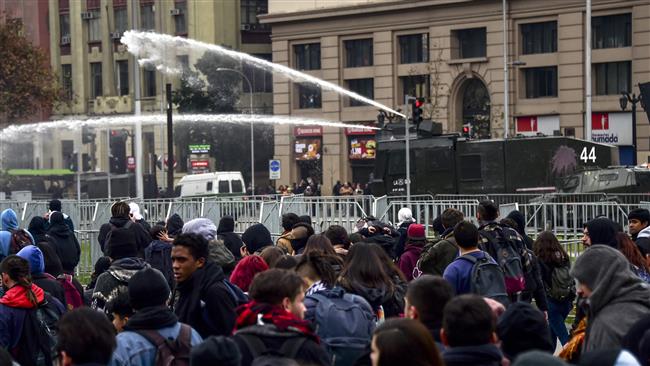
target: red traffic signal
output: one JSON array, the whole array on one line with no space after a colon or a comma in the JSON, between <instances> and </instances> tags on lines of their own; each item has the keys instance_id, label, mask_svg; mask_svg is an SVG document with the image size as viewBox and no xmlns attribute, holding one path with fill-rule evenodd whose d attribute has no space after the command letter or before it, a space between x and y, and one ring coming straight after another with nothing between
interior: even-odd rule
<instances>
[{"instance_id":1,"label":"red traffic signal","mask_svg":"<svg viewBox=\"0 0 650 366\"><path fill-rule=\"evenodd\" d=\"M463 133L469 133L470 130L468 126L464 126L463 129Z\"/></svg>"},{"instance_id":2,"label":"red traffic signal","mask_svg":"<svg viewBox=\"0 0 650 366\"><path fill-rule=\"evenodd\" d=\"M423 98L416 98L414 104L416 108L419 108L423 106L424 104L425 103Z\"/></svg>"}]
</instances>

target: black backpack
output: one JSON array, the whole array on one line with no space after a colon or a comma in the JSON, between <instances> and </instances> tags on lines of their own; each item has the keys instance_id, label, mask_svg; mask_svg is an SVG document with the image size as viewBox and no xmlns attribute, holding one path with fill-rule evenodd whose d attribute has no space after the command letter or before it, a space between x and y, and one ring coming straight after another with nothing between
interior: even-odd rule
<instances>
[{"instance_id":1,"label":"black backpack","mask_svg":"<svg viewBox=\"0 0 650 366\"><path fill-rule=\"evenodd\" d=\"M144 258L146 262L150 264L152 268L159 270L164 276L171 288L173 288L174 281L171 256L172 244L162 245L158 245L154 242L145 248L144 253Z\"/></svg>"},{"instance_id":2,"label":"black backpack","mask_svg":"<svg viewBox=\"0 0 650 366\"><path fill-rule=\"evenodd\" d=\"M551 272L551 281L550 286L547 286L546 293L551 299L558 301L564 301L575 296L575 282L573 278L570 274L570 265L568 262L566 265L554 267Z\"/></svg>"},{"instance_id":3,"label":"black backpack","mask_svg":"<svg viewBox=\"0 0 650 366\"><path fill-rule=\"evenodd\" d=\"M237 331L236 335L242 340L251 356L252 361L251 365L261 364L262 365L271 365L277 363L277 361L286 359L295 360L300 350L308 338L297 334L290 336L286 336L282 346L278 349L269 349L264 342L260 339L260 335L257 332L258 328L266 326L260 325L253 325Z\"/></svg>"},{"instance_id":4,"label":"black backpack","mask_svg":"<svg viewBox=\"0 0 650 366\"><path fill-rule=\"evenodd\" d=\"M526 270L531 270L530 258L528 254L525 250L525 246L516 232L512 229L498 225L488 225L480 228L481 241L480 246L483 251L487 253L492 253L496 255L495 260L501 266L505 280L506 290L509 296L515 296L525 290L526 286L525 274Z\"/></svg>"},{"instance_id":5,"label":"black backpack","mask_svg":"<svg viewBox=\"0 0 650 366\"><path fill-rule=\"evenodd\" d=\"M181 328L178 336L175 340L171 340L164 337L156 330L140 330L134 331L143 337L157 348L154 366L184 366L190 364L191 340L191 328L189 325L180 323Z\"/></svg>"},{"instance_id":6,"label":"black backpack","mask_svg":"<svg viewBox=\"0 0 650 366\"><path fill-rule=\"evenodd\" d=\"M413 271L413 278L417 278L424 274L435 275L442 276L446 267L457 257L458 248L452 241L445 239L439 239L427 243L424 247ZM452 256L447 254L452 252L456 254Z\"/></svg>"},{"instance_id":7,"label":"black backpack","mask_svg":"<svg viewBox=\"0 0 650 366\"><path fill-rule=\"evenodd\" d=\"M63 304L55 298L46 293L45 300L35 309L27 310L24 319L21 337L16 347L10 351L16 362L24 366L49 366L53 365L57 355L57 349L58 321L65 311Z\"/></svg>"},{"instance_id":8,"label":"black backpack","mask_svg":"<svg viewBox=\"0 0 650 366\"><path fill-rule=\"evenodd\" d=\"M486 252L484 258L477 258L468 253L460 257L460 259L468 261L472 263L472 267L470 283L470 292L476 294L498 301L506 306L510 303L507 292L502 268L492 260L492 259Z\"/></svg>"}]
</instances>

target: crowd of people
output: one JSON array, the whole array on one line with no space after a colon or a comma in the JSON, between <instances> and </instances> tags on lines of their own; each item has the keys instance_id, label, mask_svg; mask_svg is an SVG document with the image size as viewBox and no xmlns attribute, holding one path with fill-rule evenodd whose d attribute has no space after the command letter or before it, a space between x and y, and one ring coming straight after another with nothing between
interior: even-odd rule
<instances>
[{"instance_id":1,"label":"crowd of people","mask_svg":"<svg viewBox=\"0 0 650 366\"><path fill-rule=\"evenodd\" d=\"M516 210L501 218L497 205L490 201L479 202L476 219L449 207L433 223L434 233L415 221L409 208L401 209L395 227L370 217L360 220L352 234L336 224L317 234L310 217L287 213L282 216L282 234L275 241L264 224L253 224L241 236L234 232L235 218L224 215L217 224L206 218L183 218L174 213L164 222L147 223L136 203L116 202L111 206L111 219L101 227L98 240L104 256L97 260L89 283L83 288L74 273L82 254L69 216L61 212L61 203L54 199L47 214L32 219L27 229L20 229L15 211L8 209L1 212L0 250L2 281L0 304L0 365L291 365L501 365L650 365L650 211L638 208L629 212L629 236L618 224L605 217L596 217L584 225L584 253L572 258L551 230L538 233L533 240L526 232L524 215ZM570 332L566 321L575 308L575 318Z\"/></svg>"},{"instance_id":2,"label":"crowd of people","mask_svg":"<svg viewBox=\"0 0 650 366\"><path fill-rule=\"evenodd\" d=\"M255 194L277 194L285 196L295 195L314 196L322 196L322 185L313 178L309 177L296 183L297 182L287 185L281 185L276 189L270 185L265 189L261 189L258 187ZM361 183L343 182L337 181L332 188L331 196L350 196L371 195L370 188L368 184ZM249 186L247 193L252 195L252 188Z\"/></svg>"}]
</instances>

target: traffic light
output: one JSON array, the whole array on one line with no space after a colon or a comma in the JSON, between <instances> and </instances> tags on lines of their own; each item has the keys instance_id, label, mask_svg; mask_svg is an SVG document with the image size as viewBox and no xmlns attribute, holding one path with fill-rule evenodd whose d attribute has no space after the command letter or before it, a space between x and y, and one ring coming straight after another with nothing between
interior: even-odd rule
<instances>
[{"instance_id":1,"label":"traffic light","mask_svg":"<svg viewBox=\"0 0 650 366\"><path fill-rule=\"evenodd\" d=\"M462 136L467 138L471 138L471 124L467 123L469 124L464 124L462 130Z\"/></svg>"},{"instance_id":2,"label":"traffic light","mask_svg":"<svg viewBox=\"0 0 650 366\"><path fill-rule=\"evenodd\" d=\"M424 104L424 98L415 98L412 102L412 118L413 124L418 125L422 122L423 118L422 112L422 107Z\"/></svg>"},{"instance_id":3,"label":"traffic light","mask_svg":"<svg viewBox=\"0 0 650 366\"><path fill-rule=\"evenodd\" d=\"M84 153L83 155L82 153L82 167L84 172L91 171L92 167L92 157L88 154Z\"/></svg>"},{"instance_id":4,"label":"traffic light","mask_svg":"<svg viewBox=\"0 0 650 366\"><path fill-rule=\"evenodd\" d=\"M94 131L91 127L83 126L82 129L82 143L84 144L93 143L95 140L96 135Z\"/></svg>"}]
</instances>

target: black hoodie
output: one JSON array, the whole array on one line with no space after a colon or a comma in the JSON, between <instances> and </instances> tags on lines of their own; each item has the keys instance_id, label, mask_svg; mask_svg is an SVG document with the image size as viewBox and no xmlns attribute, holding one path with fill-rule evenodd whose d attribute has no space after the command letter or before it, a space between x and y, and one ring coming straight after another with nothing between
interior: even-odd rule
<instances>
[{"instance_id":1,"label":"black hoodie","mask_svg":"<svg viewBox=\"0 0 650 366\"><path fill-rule=\"evenodd\" d=\"M609 246L613 248L618 249L618 243L616 237L618 231L614 223L609 219L605 217L600 217L589 221L586 225L592 245L600 244Z\"/></svg>"},{"instance_id":2,"label":"black hoodie","mask_svg":"<svg viewBox=\"0 0 650 366\"><path fill-rule=\"evenodd\" d=\"M225 276L221 267L213 262L207 261L205 266L194 272L190 278L183 282L177 284L173 294L174 304L173 309L179 321L193 327L204 339L212 335L231 335L234 328L236 317L235 309L236 305L233 295L225 283Z\"/></svg>"},{"instance_id":3,"label":"black hoodie","mask_svg":"<svg viewBox=\"0 0 650 366\"><path fill-rule=\"evenodd\" d=\"M174 237L182 233L182 229L184 225L184 222L180 216L176 213L173 213L168 219L166 225L167 230L170 237Z\"/></svg>"},{"instance_id":4,"label":"black hoodie","mask_svg":"<svg viewBox=\"0 0 650 366\"><path fill-rule=\"evenodd\" d=\"M105 247L106 239L110 231L116 228L120 228L128 226L132 233L136 243L138 251L140 257L144 258L144 249L149 245L152 240L150 235L142 225L132 222L129 218L119 217L111 217L108 223L101 226L98 238L100 246L103 252L106 253Z\"/></svg>"},{"instance_id":5,"label":"black hoodie","mask_svg":"<svg viewBox=\"0 0 650 366\"><path fill-rule=\"evenodd\" d=\"M78 264L80 260L81 249L78 240L63 220L63 215L59 212L54 212L51 216L49 230L48 228L47 237L48 241L54 248L61 262L63 271L69 274L73 274L75 268Z\"/></svg>"},{"instance_id":6,"label":"black hoodie","mask_svg":"<svg viewBox=\"0 0 650 366\"><path fill-rule=\"evenodd\" d=\"M106 304L118 296L118 288L122 287L121 291L128 291L128 283L131 277L138 271L149 266L143 259L139 258L128 257L116 260L112 263L108 270L98 277L92 296L92 308L101 311L106 311Z\"/></svg>"},{"instance_id":7,"label":"black hoodie","mask_svg":"<svg viewBox=\"0 0 650 366\"><path fill-rule=\"evenodd\" d=\"M225 216L220 219L217 231L218 237L219 239L223 240L224 244L229 250L233 255L238 262L241 258L241 254L240 250L243 244L241 238L238 234L234 233L234 227L235 223L232 216Z\"/></svg>"},{"instance_id":8,"label":"black hoodie","mask_svg":"<svg viewBox=\"0 0 650 366\"><path fill-rule=\"evenodd\" d=\"M36 216L29 222L28 230L34 239L34 243L46 242L47 240L46 235L47 221L44 217Z\"/></svg>"}]
</instances>

